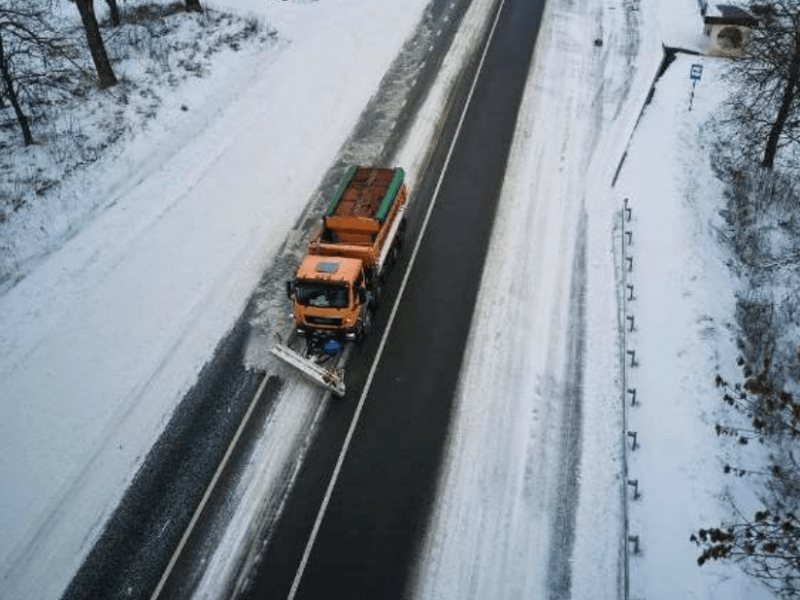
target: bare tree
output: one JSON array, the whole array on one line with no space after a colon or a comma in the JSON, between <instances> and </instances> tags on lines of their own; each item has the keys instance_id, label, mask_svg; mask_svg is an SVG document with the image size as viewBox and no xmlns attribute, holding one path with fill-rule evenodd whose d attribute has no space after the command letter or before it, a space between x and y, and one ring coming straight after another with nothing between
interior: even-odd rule
<instances>
[{"instance_id":1,"label":"bare tree","mask_svg":"<svg viewBox=\"0 0 800 600\"><path fill-rule=\"evenodd\" d=\"M800 141L800 4L795 0L748 0L747 9L760 20L760 25L752 30L752 38L741 57L735 58L731 70L732 77L739 92L729 101L735 119L745 127L747 140L757 148L763 148L761 163L764 168L773 168L779 149L790 143Z\"/></svg>"},{"instance_id":2,"label":"bare tree","mask_svg":"<svg viewBox=\"0 0 800 600\"><path fill-rule=\"evenodd\" d=\"M704 549L697 562L701 565L708 561L727 559L740 561L745 571L759 579L779 597L788 600L796 599L800 589L800 572L798 568L798 532L800 532L800 523L793 513L787 512L776 514L766 510L757 511L750 520L743 515L738 515L741 519L726 526L699 530L691 539Z\"/></svg>"},{"instance_id":3,"label":"bare tree","mask_svg":"<svg viewBox=\"0 0 800 600\"><path fill-rule=\"evenodd\" d=\"M762 485L761 501L764 507L748 517L734 506L735 516L729 523L699 530L690 538L701 549L698 565L717 560L733 560L740 563L744 571L759 579L779 597L787 600L797 598L800 590L800 469L796 454L800 436L800 402L788 392L776 386L770 376L770 360L767 355L758 372L754 373L745 367L746 380L744 385L730 385L718 375L716 382L722 393L722 399L748 420L740 425L716 424L717 435L730 437L746 447L752 439L768 444L773 451L770 456L770 463L759 469L744 469L729 465L725 465L725 472L738 477L754 477L759 479Z\"/></svg>"},{"instance_id":4,"label":"bare tree","mask_svg":"<svg viewBox=\"0 0 800 600\"><path fill-rule=\"evenodd\" d=\"M7 97L12 106L18 123L21 129L25 145L30 145L34 142L31 131L28 118L23 110L16 91L10 63L7 58L3 40L3 31L0 27L0 78L2 79L4 96Z\"/></svg>"},{"instance_id":5,"label":"bare tree","mask_svg":"<svg viewBox=\"0 0 800 600\"><path fill-rule=\"evenodd\" d=\"M120 12L118 7L117 0L106 0L106 4L108 5L111 21L114 26L119 26L121 23Z\"/></svg>"},{"instance_id":6,"label":"bare tree","mask_svg":"<svg viewBox=\"0 0 800 600\"><path fill-rule=\"evenodd\" d=\"M59 89L66 78L65 58L67 43L56 34L47 19L49 14L45 5L36 1L22 4L0 6L0 97L6 98L13 109L26 145L33 143L29 117L26 111L43 102L50 90Z\"/></svg>"},{"instance_id":7,"label":"bare tree","mask_svg":"<svg viewBox=\"0 0 800 600\"><path fill-rule=\"evenodd\" d=\"M107 88L116 84L117 80L108 57L94 10L93 0L75 0L78 9L81 17L90 51L98 75L100 87Z\"/></svg>"}]
</instances>

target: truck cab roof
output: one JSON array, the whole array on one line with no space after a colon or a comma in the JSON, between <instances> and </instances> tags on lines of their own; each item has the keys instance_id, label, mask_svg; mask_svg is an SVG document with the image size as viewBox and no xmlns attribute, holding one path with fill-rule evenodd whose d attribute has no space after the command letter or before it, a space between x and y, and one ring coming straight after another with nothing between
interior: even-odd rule
<instances>
[{"instance_id":1,"label":"truck cab roof","mask_svg":"<svg viewBox=\"0 0 800 600\"><path fill-rule=\"evenodd\" d=\"M296 275L298 279L322 281L333 283L337 282L348 283L354 282L362 272L362 262L357 259L343 257L307 255L300 264Z\"/></svg>"}]
</instances>

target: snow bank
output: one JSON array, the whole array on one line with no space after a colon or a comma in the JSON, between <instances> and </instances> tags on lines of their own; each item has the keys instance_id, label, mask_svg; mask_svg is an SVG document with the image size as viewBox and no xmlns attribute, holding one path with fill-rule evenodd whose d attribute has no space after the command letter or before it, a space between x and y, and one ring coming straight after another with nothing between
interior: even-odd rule
<instances>
[{"instance_id":1,"label":"snow bank","mask_svg":"<svg viewBox=\"0 0 800 600\"><path fill-rule=\"evenodd\" d=\"M251 2L246 8L276 28L282 43L266 52L227 53L214 62L214 78L180 89L146 136L151 152L135 142L112 162L102 162L79 176L81 181L113 181L114 202L95 197L95 188L86 185L83 201L105 209L0 299L0 378L3 382L0 427L3 451L0 463L0 574L5 594L15 598L51 598L60 595L176 405L219 341L236 319L256 283L423 10L423 0L407 2L348 0L336 3ZM243 10L239 3L216 2L215 6Z\"/></svg>"}]
</instances>

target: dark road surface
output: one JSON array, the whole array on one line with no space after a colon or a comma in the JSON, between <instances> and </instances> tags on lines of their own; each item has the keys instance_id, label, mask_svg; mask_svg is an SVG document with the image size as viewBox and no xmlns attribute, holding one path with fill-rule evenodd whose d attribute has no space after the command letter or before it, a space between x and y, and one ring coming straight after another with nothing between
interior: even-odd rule
<instances>
[{"instance_id":1,"label":"dark road surface","mask_svg":"<svg viewBox=\"0 0 800 600\"><path fill-rule=\"evenodd\" d=\"M401 598L430 506L459 370L518 111L545 0L507 0L502 11L424 236L363 409L297 589L296 598ZM318 437L308 455L277 530L273 535L246 598L288 598L359 396L353 391L344 403L331 405ZM354 353L349 364L348 390L361 390L379 341L377 335ZM417 204L428 204L444 165L447 148L440 148L414 192ZM391 279L394 294L408 260L408 254ZM463 100L472 84L469 76L458 92ZM380 319L384 324L392 306L386 301ZM417 205L412 229L418 229L421 209ZM452 128L460 115L460 108L450 118Z\"/></svg>"}]
</instances>

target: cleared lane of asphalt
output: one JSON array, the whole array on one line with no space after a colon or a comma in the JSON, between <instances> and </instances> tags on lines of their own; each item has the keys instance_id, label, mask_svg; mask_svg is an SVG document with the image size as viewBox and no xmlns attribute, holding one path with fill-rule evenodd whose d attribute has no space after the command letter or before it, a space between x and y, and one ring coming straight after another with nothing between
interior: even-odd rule
<instances>
[{"instance_id":1,"label":"cleared lane of asphalt","mask_svg":"<svg viewBox=\"0 0 800 600\"><path fill-rule=\"evenodd\" d=\"M518 109L545 1L506 0L453 152L442 181L441 189L388 339L314 541L296 588L296 598L339 597L400 598L430 504L448 424L452 399L458 375ZM321 434L310 451L282 519L272 537L248 596L254 598L287 598L320 508L357 396L340 405L332 405L324 419ZM352 354L348 388L361 389L378 344L374 339ZM446 158L441 155L429 165L415 192L418 198L431 196Z\"/></svg>"}]
</instances>

